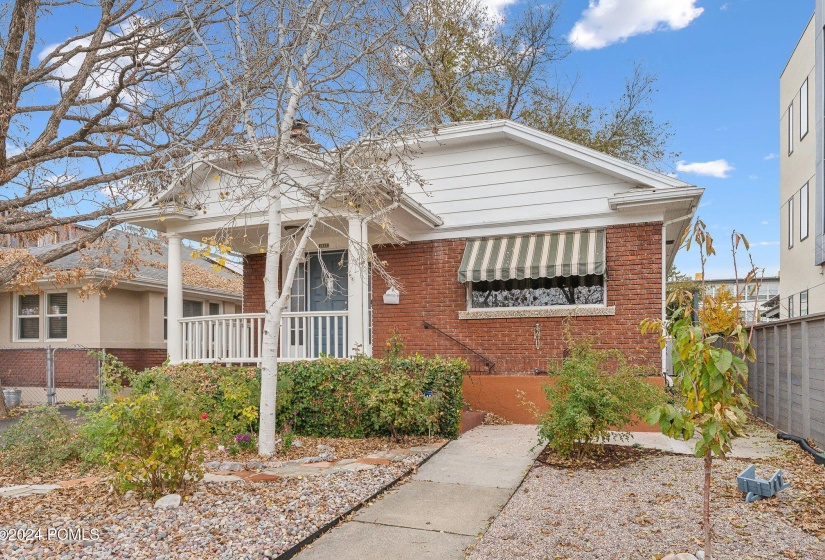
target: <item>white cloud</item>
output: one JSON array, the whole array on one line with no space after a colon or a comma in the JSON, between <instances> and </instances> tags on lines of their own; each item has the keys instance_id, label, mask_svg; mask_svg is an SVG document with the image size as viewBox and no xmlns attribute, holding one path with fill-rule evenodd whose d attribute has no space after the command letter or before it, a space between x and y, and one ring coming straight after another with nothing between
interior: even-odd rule
<instances>
[{"instance_id":1,"label":"white cloud","mask_svg":"<svg viewBox=\"0 0 825 560\"><path fill-rule=\"evenodd\" d=\"M586 50L602 48L618 42L622 42L633 36L663 30L682 30L703 13L704 9L696 6L697 0L590 0L589 5L571 31L569 37L570 42L577 48Z\"/></svg>"},{"instance_id":2,"label":"white cloud","mask_svg":"<svg viewBox=\"0 0 825 560\"><path fill-rule=\"evenodd\" d=\"M752 174L747 177L751 180L758 180L759 178L759 176L754 174Z\"/></svg>"},{"instance_id":3,"label":"white cloud","mask_svg":"<svg viewBox=\"0 0 825 560\"><path fill-rule=\"evenodd\" d=\"M520 0L482 0L482 5L486 7L497 20L503 20L505 8L518 2Z\"/></svg>"},{"instance_id":4,"label":"white cloud","mask_svg":"<svg viewBox=\"0 0 825 560\"><path fill-rule=\"evenodd\" d=\"M720 6L720 10L724 11L728 11L730 8L732 4L731 2L727 2Z\"/></svg>"},{"instance_id":5,"label":"white cloud","mask_svg":"<svg viewBox=\"0 0 825 560\"><path fill-rule=\"evenodd\" d=\"M677 171L681 172L714 177L719 178L727 178L729 173L736 169L724 159L712 160L714 161L688 163L680 160L677 164Z\"/></svg>"},{"instance_id":6,"label":"white cloud","mask_svg":"<svg viewBox=\"0 0 825 560\"><path fill-rule=\"evenodd\" d=\"M778 154L774 153L770 153L764 157L764 160L772 160L777 158L778 156Z\"/></svg>"},{"instance_id":7,"label":"white cloud","mask_svg":"<svg viewBox=\"0 0 825 560\"><path fill-rule=\"evenodd\" d=\"M81 94L88 98L97 98L105 95L117 88L121 71L133 64L130 54L130 45L125 42L111 49L103 49L98 52L100 57L110 56L113 58L99 62L90 74ZM76 76L82 65L86 56L82 51L54 70L50 75L63 80L71 80ZM145 23L137 17L120 25L116 32L106 32L104 41L113 41L119 37L132 33L135 27ZM148 66L161 64L169 51L167 46L142 53L142 62ZM130 87L124 91L121 100L137 104L147 96L148 92L142 91L135 87ZM69 52L78 47L85 48L91 44L91 38L82 38L69 43L58 52ZM38 56L41 62L51 55L61 45L56 43L45 46ZM56 89L66 88L68 82L54 81L49 84ZM149 27L147 32L162 33L159 29ZM132 47L138 47L143 39L136 39ZM121 52L127 56L112 56Z\"/></svg>"},{"instance_id":8,"label":"white cloud","mask_svg":"<svg viewBox=\"0 0 825 560\"><path fill-rule=\"evenodd\" d=\"M6 157L9 158L21 154L24 150L17 146L7 142L6 148Z\"/></svg>"},{"instance_id":9,"label":"white cloud","mask_svg":"<svg viewBox=\"0 0 825 560\"><path fill-rule=\"evenodd\" d=\"M769 221L765 220L764 220L760 223L763 225L769 225Z\"/></svg>"},{"instance_id":10,"label":"white cloud","mask_svg":"<svg viewBox=\"0 0 825 560\"><path fill-rule=\"evenodd\" d=\"M757 242L754 242L750 243L750 246L776 246L780 244L780 242L778 241L761 241Z\"/></svg>"}]
</instances>

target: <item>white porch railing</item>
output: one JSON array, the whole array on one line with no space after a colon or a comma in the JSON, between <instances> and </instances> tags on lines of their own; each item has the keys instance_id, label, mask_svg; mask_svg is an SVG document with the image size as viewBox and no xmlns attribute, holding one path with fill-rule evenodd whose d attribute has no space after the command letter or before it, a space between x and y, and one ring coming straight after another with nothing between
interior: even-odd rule
<instances>
[{"instance_id":1,"label":"white porch railing","mask_svg":"<svg viewBox=\"0 0 825 560\"><path fill-rule=\"evenodd\" d=\"M182 333L182 362L256 363L260 363L263 337L264 313L192 317L179 320ZM349 358L348 329L348 311L334 312L290 312L282 314L279 361L289 361L315 359L324 354L339 358Z\"/></svg>"}]
</instances>

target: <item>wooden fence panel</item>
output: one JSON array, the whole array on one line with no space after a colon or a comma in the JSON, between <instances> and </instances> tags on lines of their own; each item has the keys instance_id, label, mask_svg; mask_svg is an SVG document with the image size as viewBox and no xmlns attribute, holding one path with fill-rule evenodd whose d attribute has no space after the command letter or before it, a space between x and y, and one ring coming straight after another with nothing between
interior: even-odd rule
<instances>
[{"instance_id":1,"label":"wooden fence panel","mask_svg":"<svg viewBox=\"0 0 825 560\"><path fill-rule=\"evenodd\" d=\"M825 445L825 313L757 325L752 340L757 356L756 362L749 365L748 391L756 403L755 414L779 430L813 439L818 445Z\"/></svg>"}]
</instances>

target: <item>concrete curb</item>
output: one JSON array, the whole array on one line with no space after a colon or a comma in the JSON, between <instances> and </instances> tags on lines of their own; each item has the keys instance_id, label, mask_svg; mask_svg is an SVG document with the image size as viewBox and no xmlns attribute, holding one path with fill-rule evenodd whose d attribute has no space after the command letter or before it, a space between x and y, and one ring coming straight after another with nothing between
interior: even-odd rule
<instances>
[{"instance_id":1,"label":"concrete curb","mask_svg":"<svg viewBox=\"0 0 825 560\"><path fill-rule=\"evenodd\" d=\"M365 506L398 484L404 479L414 473L414 471L426 464L430 459L436 455L453 440L448 440L439 447L431 454L415 467L411 467L396 478L377 490L374 494L360 502L345 512L328 522L311 534L273 559L276 560L290 560L306 547L311 544L340 523L349 516L357 512Z\"/></svg>"}]
</instances>

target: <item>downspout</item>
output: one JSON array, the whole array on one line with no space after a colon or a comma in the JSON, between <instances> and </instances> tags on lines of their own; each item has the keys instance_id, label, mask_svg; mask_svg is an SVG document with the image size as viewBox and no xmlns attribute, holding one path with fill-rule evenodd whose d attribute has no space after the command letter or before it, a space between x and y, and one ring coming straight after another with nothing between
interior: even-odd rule
<instances>
[{"instance_id":1,"label":"downspout","mask_svg":"<svg viewBox=\"0 0 825 560\"><path fill-rule=\"evenodd\" d=\"M681 221L687 218L692 218L696 209L692 209L690 213L684 215L670 220L664 221L662 225L662 238L661 242L662 248L662 253L661 255L662 261L661 302L661 318L664 331L667 318L666 315L666 306L667 294L666 290L667 274L667 238L666 231L668 226L676 222ZM662 374L667 384L672 386L672 379L668 377L667 359L668 347L668 343L662 350L661 362L662 366ZM666 331L665 335L667 339Z\"/></svg>"}]
</instances>

